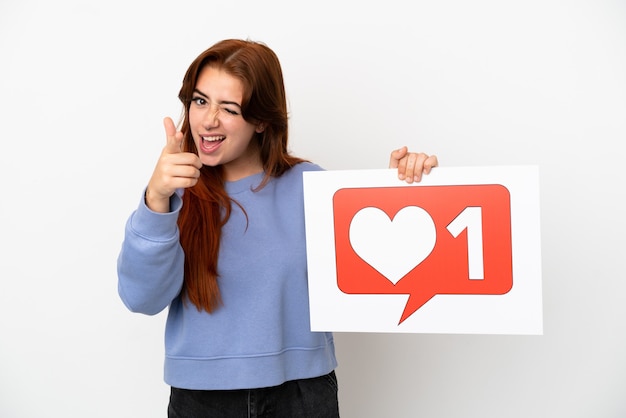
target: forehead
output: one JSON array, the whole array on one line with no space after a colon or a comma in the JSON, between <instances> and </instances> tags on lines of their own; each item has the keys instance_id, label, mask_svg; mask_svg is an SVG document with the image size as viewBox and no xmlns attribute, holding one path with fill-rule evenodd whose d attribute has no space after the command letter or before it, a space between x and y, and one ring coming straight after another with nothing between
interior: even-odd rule
<instances>
[{"instance_id":1,"label":"forehead","mask_svg":"<svg viewBox=\"0 0 626 418\"><path fill-rule=\"evenodd\" d=\"M207 66L199 73L195 88L202 93L215 100L220 99L226 99L233 100L240 102L243 96L243 84L239 79L216 67L211 66Z\"/></svg>"}]
</instances>

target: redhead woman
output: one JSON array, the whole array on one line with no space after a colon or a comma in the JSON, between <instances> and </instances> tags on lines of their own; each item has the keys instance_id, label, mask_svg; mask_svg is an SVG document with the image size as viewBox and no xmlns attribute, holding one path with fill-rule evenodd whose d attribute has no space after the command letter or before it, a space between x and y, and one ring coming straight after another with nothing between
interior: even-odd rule
<instances>
[{"instance_id":1,"label":"redhead woman","mask_svg":"<svg viewBox=\"0 0 626 418\"><path fill-rule=\"evenodd\" d=\"M118 261L119 297L131 311L152 315L168 309L165 336L165 381L171 388L168 417L339 417L335 351L332 333L310 332L309 322L302 172L323 168L288 153L288 114L281 66L275 53L262 43L245 40L224 40L210 47L193 61L185 74L179 96L185 113L179 131L171 119L164 119L166 143L140 201L126 224L125 235ZM408 182L417 181L438 163L436 156L409 152L405 147L390 154L390 167L398 169L398 176Z\"/></svg>"}]
</instances>

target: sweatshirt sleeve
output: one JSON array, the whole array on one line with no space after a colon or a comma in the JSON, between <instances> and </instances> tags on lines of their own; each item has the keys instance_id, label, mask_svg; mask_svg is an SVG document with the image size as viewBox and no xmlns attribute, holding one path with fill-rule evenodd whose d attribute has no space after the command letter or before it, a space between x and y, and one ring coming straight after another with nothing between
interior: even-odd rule
<instances>
[{"instance_id":1,"label":"sweatshirt sleeve","mask_svg":"<svg viewBox=\"0 0 626 418\"><path fill-rule=\"evenodd\" d=\"M139 206L131 215L126 224L123 244L117 261L118 283L118 292L123 302L130 311L153 315L158 313L165 309L180 292L182 288L184 271L184 254L179 241L179 233L177 223L178 216L182 205L182 200L179 194L175 194L171 200L171 211L167 213L157 213L152 211L146 206L143 194Z\"/></svg>"}]
</instances>

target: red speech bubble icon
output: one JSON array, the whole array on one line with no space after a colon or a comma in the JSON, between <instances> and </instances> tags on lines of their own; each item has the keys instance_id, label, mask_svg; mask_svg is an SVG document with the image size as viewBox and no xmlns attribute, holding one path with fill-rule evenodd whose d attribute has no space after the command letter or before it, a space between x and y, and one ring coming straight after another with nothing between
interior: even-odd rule
<instances>
[{"instance_id":1,"label":"red speech bubble icon","mask_svg":"<svg viewBox=\"0 0 626 418\"><path fill-rule=\"evenodd\" d=\"M404 321L437 294L500 295L507 293L513 286L510 205L510 193L503 185L462 185L458 186L433 186L366 188L347 188L338 190L333 197L337 282L340 291L349 294L410 294L399 324Z\"/></svg>"}]
</instances>

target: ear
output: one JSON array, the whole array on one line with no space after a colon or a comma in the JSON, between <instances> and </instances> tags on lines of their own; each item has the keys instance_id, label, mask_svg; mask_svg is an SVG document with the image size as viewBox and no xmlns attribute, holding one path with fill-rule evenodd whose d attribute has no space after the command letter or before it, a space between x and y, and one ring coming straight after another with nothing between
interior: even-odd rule
<instances>
[{"instance_id":1,"label":"ear","mask_svg":"<svg viewBox=\"0 0 626 418\"><path fill-rule=\"evenodd\" d=\"M262 122L260 123L258 123L255 129L256 134L257 133L261 133L265 130L266 126L266 124Z\"/></svg>"}]
</instances>

